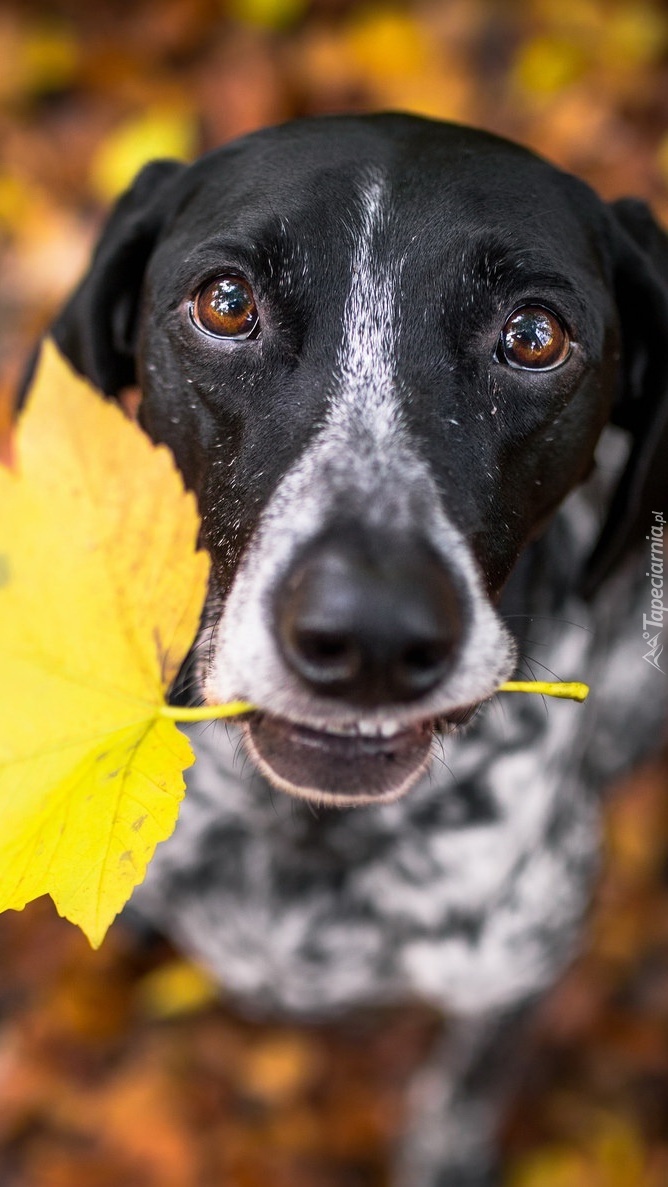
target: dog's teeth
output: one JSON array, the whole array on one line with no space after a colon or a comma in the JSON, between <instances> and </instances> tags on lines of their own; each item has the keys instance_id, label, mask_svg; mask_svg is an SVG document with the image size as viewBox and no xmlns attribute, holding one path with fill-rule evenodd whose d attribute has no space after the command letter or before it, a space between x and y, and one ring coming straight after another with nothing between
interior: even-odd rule
<instances>
[{"instance_id":1,"label":"dog's teeth","mask_svg":"<svg viewBox=\"0 0 668 1187\"><path fill-rule=\"evenodd\" d=\"M381 724L379 732L384 737L390 737L399 732L400 728L397 724L388 721Z\"/></svg>"},{"instance_id":2,"label":"dog's teeth","mask_svg":"<svg viewBox=\"0 0 668 1187\"><path fill-rule=\"evenodd\" d=\"M330 723L321 728L327 733L338 736L353 737L376 737L389 738L399 733L402 727L393 721L377 722L373 723L359 721L352 723Z\"/></svg>"},{"instance_id":3,"label":"dog's teeth","mask_svg":"<svg viewBox=\"0 0 668 1187\"><path fill-rule=\"evenodd\" d=\"M335 735L355 737L391 737L400 731L400 726L390 721L378 723L364 722L360 722L341 724L329 724L325 727L327 732Z\"/></svg>"},{"instance_id":4,"label":"dog's teeth","mask_svg":"<svg viewBox=\"0 0 668 1187\"><path fill-rule=\"evenodd\" d=\"M358 722L358 732L362 735L368 737L377 737L382 735L382 726L377 723L372 723Z\"/></svg>"},{"instance_id":5,"label":"dog's teeth","mask_svg":"<svg viewBox=\"0 0 668 1187\"><path fill-rule=\"evenodd\" d=\"M393 722L388 721L379 723L358 723L358 729L359 733L365 736L374 737L390 737L399 732L400 727Z\"/></svg>"}]
</instances>

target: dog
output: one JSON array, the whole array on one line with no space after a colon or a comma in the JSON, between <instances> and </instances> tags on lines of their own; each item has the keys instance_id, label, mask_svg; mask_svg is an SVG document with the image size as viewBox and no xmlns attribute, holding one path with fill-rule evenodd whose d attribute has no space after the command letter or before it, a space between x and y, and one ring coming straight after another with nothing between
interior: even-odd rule
<instances>
[{"instance_id":1,"label":"dog","mask_svg":"<svg viewBox=\"0 0 668 1187\"><path fill-rule=\"evenodd\" d=\"M197 703L242 698L257 707L237 727L191 727L197 759L175 835L159 848L133 909L208 966L246 1010L320 1018L365 1006L420 998L443 1010L451 1025L409 1093L406 1139L395 1160L395 1183L415 1187L482 1187L500 1181L494 1138L527 1012L573 958L597 869L602 793L609 780L659 743L667 705L661 659L663 528L668 492L668 240L643 202L625 199L606 205L587 185L517 145L481 131L402 114L305 119L249 135L188 165L163 160L147 165L112 213L87 274L53 326L54 338L74 366L110 398L138 383L141 424L154 441L167 443L198 502L213 575L201 631L174 694ZM592 693L586 706L495 693L513 673L590 681Z\"/></svg>"}]
</instances>

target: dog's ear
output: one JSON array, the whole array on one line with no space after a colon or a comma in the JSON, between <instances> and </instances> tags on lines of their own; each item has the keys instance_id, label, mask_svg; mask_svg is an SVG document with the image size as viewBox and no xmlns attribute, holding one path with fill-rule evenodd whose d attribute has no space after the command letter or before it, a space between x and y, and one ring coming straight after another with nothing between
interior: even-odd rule
<instances>
[{"instance_id":1,"label":"dog's ear","mask_svg":"<svg viewBox=\"0 0 668 1187\"><path fill-rule=\"evenodd\" d=\"M166 217L173 180L187 167L177 161L157 160L145 166L115 206L102 233L88 271L52 326L51 333L63 353L78 371L106 394L112 396L135 382L135 354L138 305L145 268Z\"/></svg>"},{"instance_id":2,"label":"dog's ear","mask_svg":"<svg viewBox=\"0 0 668 1187\"><path fill-rule=\"evenodd\" d=\"M623 198L609 207L615 288L622 335L622 380L611 418L612 422L627 430L632 435L629 457L612 498L607 518L585 572L582 590L590 597L625 553L647 535L652 511L665 511L668 498L668 237L643 201Z\"/></svg>"}]
</instances>

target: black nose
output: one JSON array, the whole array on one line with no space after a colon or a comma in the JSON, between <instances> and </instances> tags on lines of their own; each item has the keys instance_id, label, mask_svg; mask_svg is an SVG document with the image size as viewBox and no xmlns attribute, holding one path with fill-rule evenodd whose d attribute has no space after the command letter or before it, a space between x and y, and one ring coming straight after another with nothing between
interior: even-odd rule
<instances>
[{"instance_id":1,"label":"black nose","mask_svg":"<svg viewBox=\"0 0 668 1187\"><path fill-rule=\"evenodd\" d=\"M277 595L276 612L277 637L286 662L309 687L321 695L347 700L352 704L371 707L410 701L429 693L451 668L462 639L464 624L461 596L443 562L421 542L392 539L366 541L339 533L319 540L288 574Z\"/></svg>"}]
</instances>

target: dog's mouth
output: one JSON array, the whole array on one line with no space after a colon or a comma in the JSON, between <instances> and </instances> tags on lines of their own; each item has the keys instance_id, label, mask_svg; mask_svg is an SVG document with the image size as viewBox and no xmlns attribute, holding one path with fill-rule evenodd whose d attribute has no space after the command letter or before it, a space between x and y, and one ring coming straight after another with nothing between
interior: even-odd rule
<instances>
[{"instance_id":1,"label":"dog's mouth","mask_svg":"<svg viewBox=\"0 0 668 1187\"><path fill-rule=\"evenodd\" d=\"M434 732L451 729L471 713L463 710L444 719L426 719L406 727L398 727L390 722L369 726L358 724L342 727L315 728L260 712L253 714L244 725L247 746L254 763L271 783L292 794L319 802L345 806L367 803L392 802L414 786L429 765Z\"/></svg>"}]
</instances>

